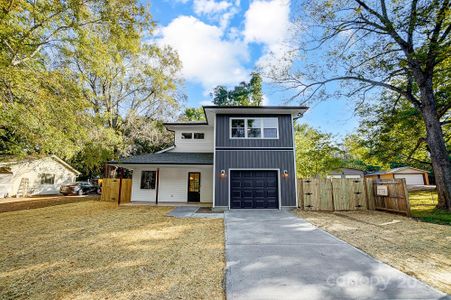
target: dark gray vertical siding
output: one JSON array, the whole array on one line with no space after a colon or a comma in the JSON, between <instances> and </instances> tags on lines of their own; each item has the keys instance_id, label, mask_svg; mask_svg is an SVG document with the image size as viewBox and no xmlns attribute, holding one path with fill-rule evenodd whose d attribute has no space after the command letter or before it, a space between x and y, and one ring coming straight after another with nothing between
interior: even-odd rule
<instances>
[{"instance_id":1,"label":"dark gray vertical siding","mask_svg":"<svg viewBox=\"0 0 451 300\"><path fill-rule=\"evenodd\" d=\"M280 184L281 206L296 206L296 186L293 151L260 150L256 151L233 150L231 151L216 151L216 164L215 197L215 206L228 206L229 188L228 182L229 168L245 168L254 169L275 168L280 169L281 176L279 178ZM226 176L222 177L219 175L221 170L226 170ZM288 170L288 178L282 176L284 170Z\"/></svg>"},{"instance_id":2,"label":"dark gray vertical siding","mask_svg":"<svg viewBox=\"0 0 451 300\"><path fill-rule=\"evenodd\" d=\"M216 117L216 147L293 147L292 134L292 118L290 114L284 115L230 115L218 114ZM279 121L279 139L229 139L229 119L232 117L278 117Z\"/></svg>"}]
</instances>

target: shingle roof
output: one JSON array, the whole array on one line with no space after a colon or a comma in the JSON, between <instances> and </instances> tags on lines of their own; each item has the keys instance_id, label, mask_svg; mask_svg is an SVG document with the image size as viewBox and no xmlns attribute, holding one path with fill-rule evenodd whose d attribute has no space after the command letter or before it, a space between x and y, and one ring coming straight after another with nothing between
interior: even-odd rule
<instances>
[{"instance_id":1,"label":"shingle roof","mask_svg":"<svg viewBox=\"0 0 451 300\"><path fill-rule=\"evenodd\" d=\"M177 164L188 165L213 165L213 153L196 153L174 152L165 152L163 153L155 153L139 155L126 158L115 161L111 161L108 163L115 164L172 164L179 165Z\"/></svg>"}]
</instances>

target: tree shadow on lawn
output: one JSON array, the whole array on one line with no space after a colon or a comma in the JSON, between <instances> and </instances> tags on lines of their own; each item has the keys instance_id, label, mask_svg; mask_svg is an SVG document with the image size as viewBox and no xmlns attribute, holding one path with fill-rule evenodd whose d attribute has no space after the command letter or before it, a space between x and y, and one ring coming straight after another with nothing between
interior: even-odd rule
<instances>
[{"instance_id":1,"label":"tree shadow on lawn","mask_svg":"<svg viewBox=\"0 0 451 300\"><path fill-rule=\"evenodd\" d=\"M110 203L94 202L86 202L57 206L38 210L15 212L3 214L0 223L3 232L0 238L0 298L121 298L142 297L159 299L179 297L184 298L222 298L222 279L224 263L223 252L223 229L222 220L177 219L164 216L171 208L151 207L136 207L118 208Z\"/></svg>"}]
</instances>

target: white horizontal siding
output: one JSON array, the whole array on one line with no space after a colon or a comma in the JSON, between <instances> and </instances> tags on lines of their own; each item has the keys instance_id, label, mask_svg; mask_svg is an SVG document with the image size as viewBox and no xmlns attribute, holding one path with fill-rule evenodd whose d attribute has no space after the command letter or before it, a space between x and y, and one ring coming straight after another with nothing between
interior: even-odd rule
<instances>
[{"instance_id":1,"label":"white horizontal siding","mask_svg":"<svg viewBox=\"0 0 451 300\"><path fill-rule=\"evenodd\" d=\"M4 180L1 182L4 187L3 196L14 196L18 193L20 185L22 179L28 179L29 183L28 188L28 193L34 195L59 194L59 190L62 185L75 182L76 178L76 174L68 169L64 166L50 157L45 157L45 158L34 160L21 162L10 166L13 174L9 179L9 183ZM41 179L40 175L45 173L46 174L55 174L54 184L41 184Z\"/></svg>"},{"instance_id":2,"label":"white horizontal siding","mask_svg":"<svg viewBox=\"0 0 451 300\"><path fill-rule=\"evenodd\" d=\"M156 194L156 190L144 190L140 189L141 172L144 170L156 170L159 168L160 179L159 180L159 202L187 202L188 186L188 172L201 172L201 183L200 202L212 202L213 195L212 172L212 166L162 166L156 167L139 167L133 168L132 187L131 201L140 201L155 202Z\"/></svg>"},{"instance_id":3,"label":"white horizontal siding","mask_svg":"<svg viewBox=\"0 0 451 300\"><path fill-rule=\"evenodd\" d=\"M201 129L194 127L190 127L186 126L186 128L180 129L175 129L175 148L168 151L175 152L206 152L213 153L214 149L213 144L214 137L214 133L213 128L208 128L202 127ZM183 132L194 133L204 133L204 139L182 139L181 136Z\"/></svg>"},{"instance_id":4,"label":"white horizontal siding","mask_svg":"<svg viewBox=\"0 0 451 300\"><path fill-rule=\"evenodd\" d=\"M142 171L156 171L156 168L150 167L139 167L137 168L133 168L132 185L132 190L131 201L156 202L155 201L156 193L156 189L142 189L140 188L141 178Z\"/></svg>"}]
</instances>

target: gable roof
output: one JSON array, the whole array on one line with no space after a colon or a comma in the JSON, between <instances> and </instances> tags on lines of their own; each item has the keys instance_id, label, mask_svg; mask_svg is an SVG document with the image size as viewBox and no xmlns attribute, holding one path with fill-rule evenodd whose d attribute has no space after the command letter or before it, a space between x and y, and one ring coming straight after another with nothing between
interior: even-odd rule
<instances>
[{"instance_id":1,"label":"gable roof","mask_svg":"<svg viewBox=\"0 0 451 300\"><path fill-rule=\"evenodd\" d=\"M72 172L77 176L81 174L81 173L56 155L49 155L51 156L39 157L38 158L34 157L28 158L20 160L11 160L4 162L0 162L0 166L9 166L14 165L28 161L32 161L42 159L49 157L51 158L62 165L67 169Z\"/></svg>"},{"instance_id":2,"label":"gable roof","mask_svg":"<svg viewBox=\"0 0 451 300\"><path fill-rule=\"evenodd\" d=\"M178 152L165 152L161 153L152 153L134 156L129 157L114 161L108 162L111 164L125 165L123 164L155 164L178 165L213 165L213 153L200 153Z\"/></svg>"},{"instance_id":3,"label":"gable roof","mask_svg":"<svg viewBox=\"0 0 451 300\"><path fill-rule=\"evenodd\" d=\"M428 171L412 167L406 166L405 167L401 167L395 168L388 170L384 171L380 171L367 174L370 175L374 175L391 174L397 173L399 172L408 169L412 169L417 171L420 173L428 173Z\"/></svg>"}]
</instances>

